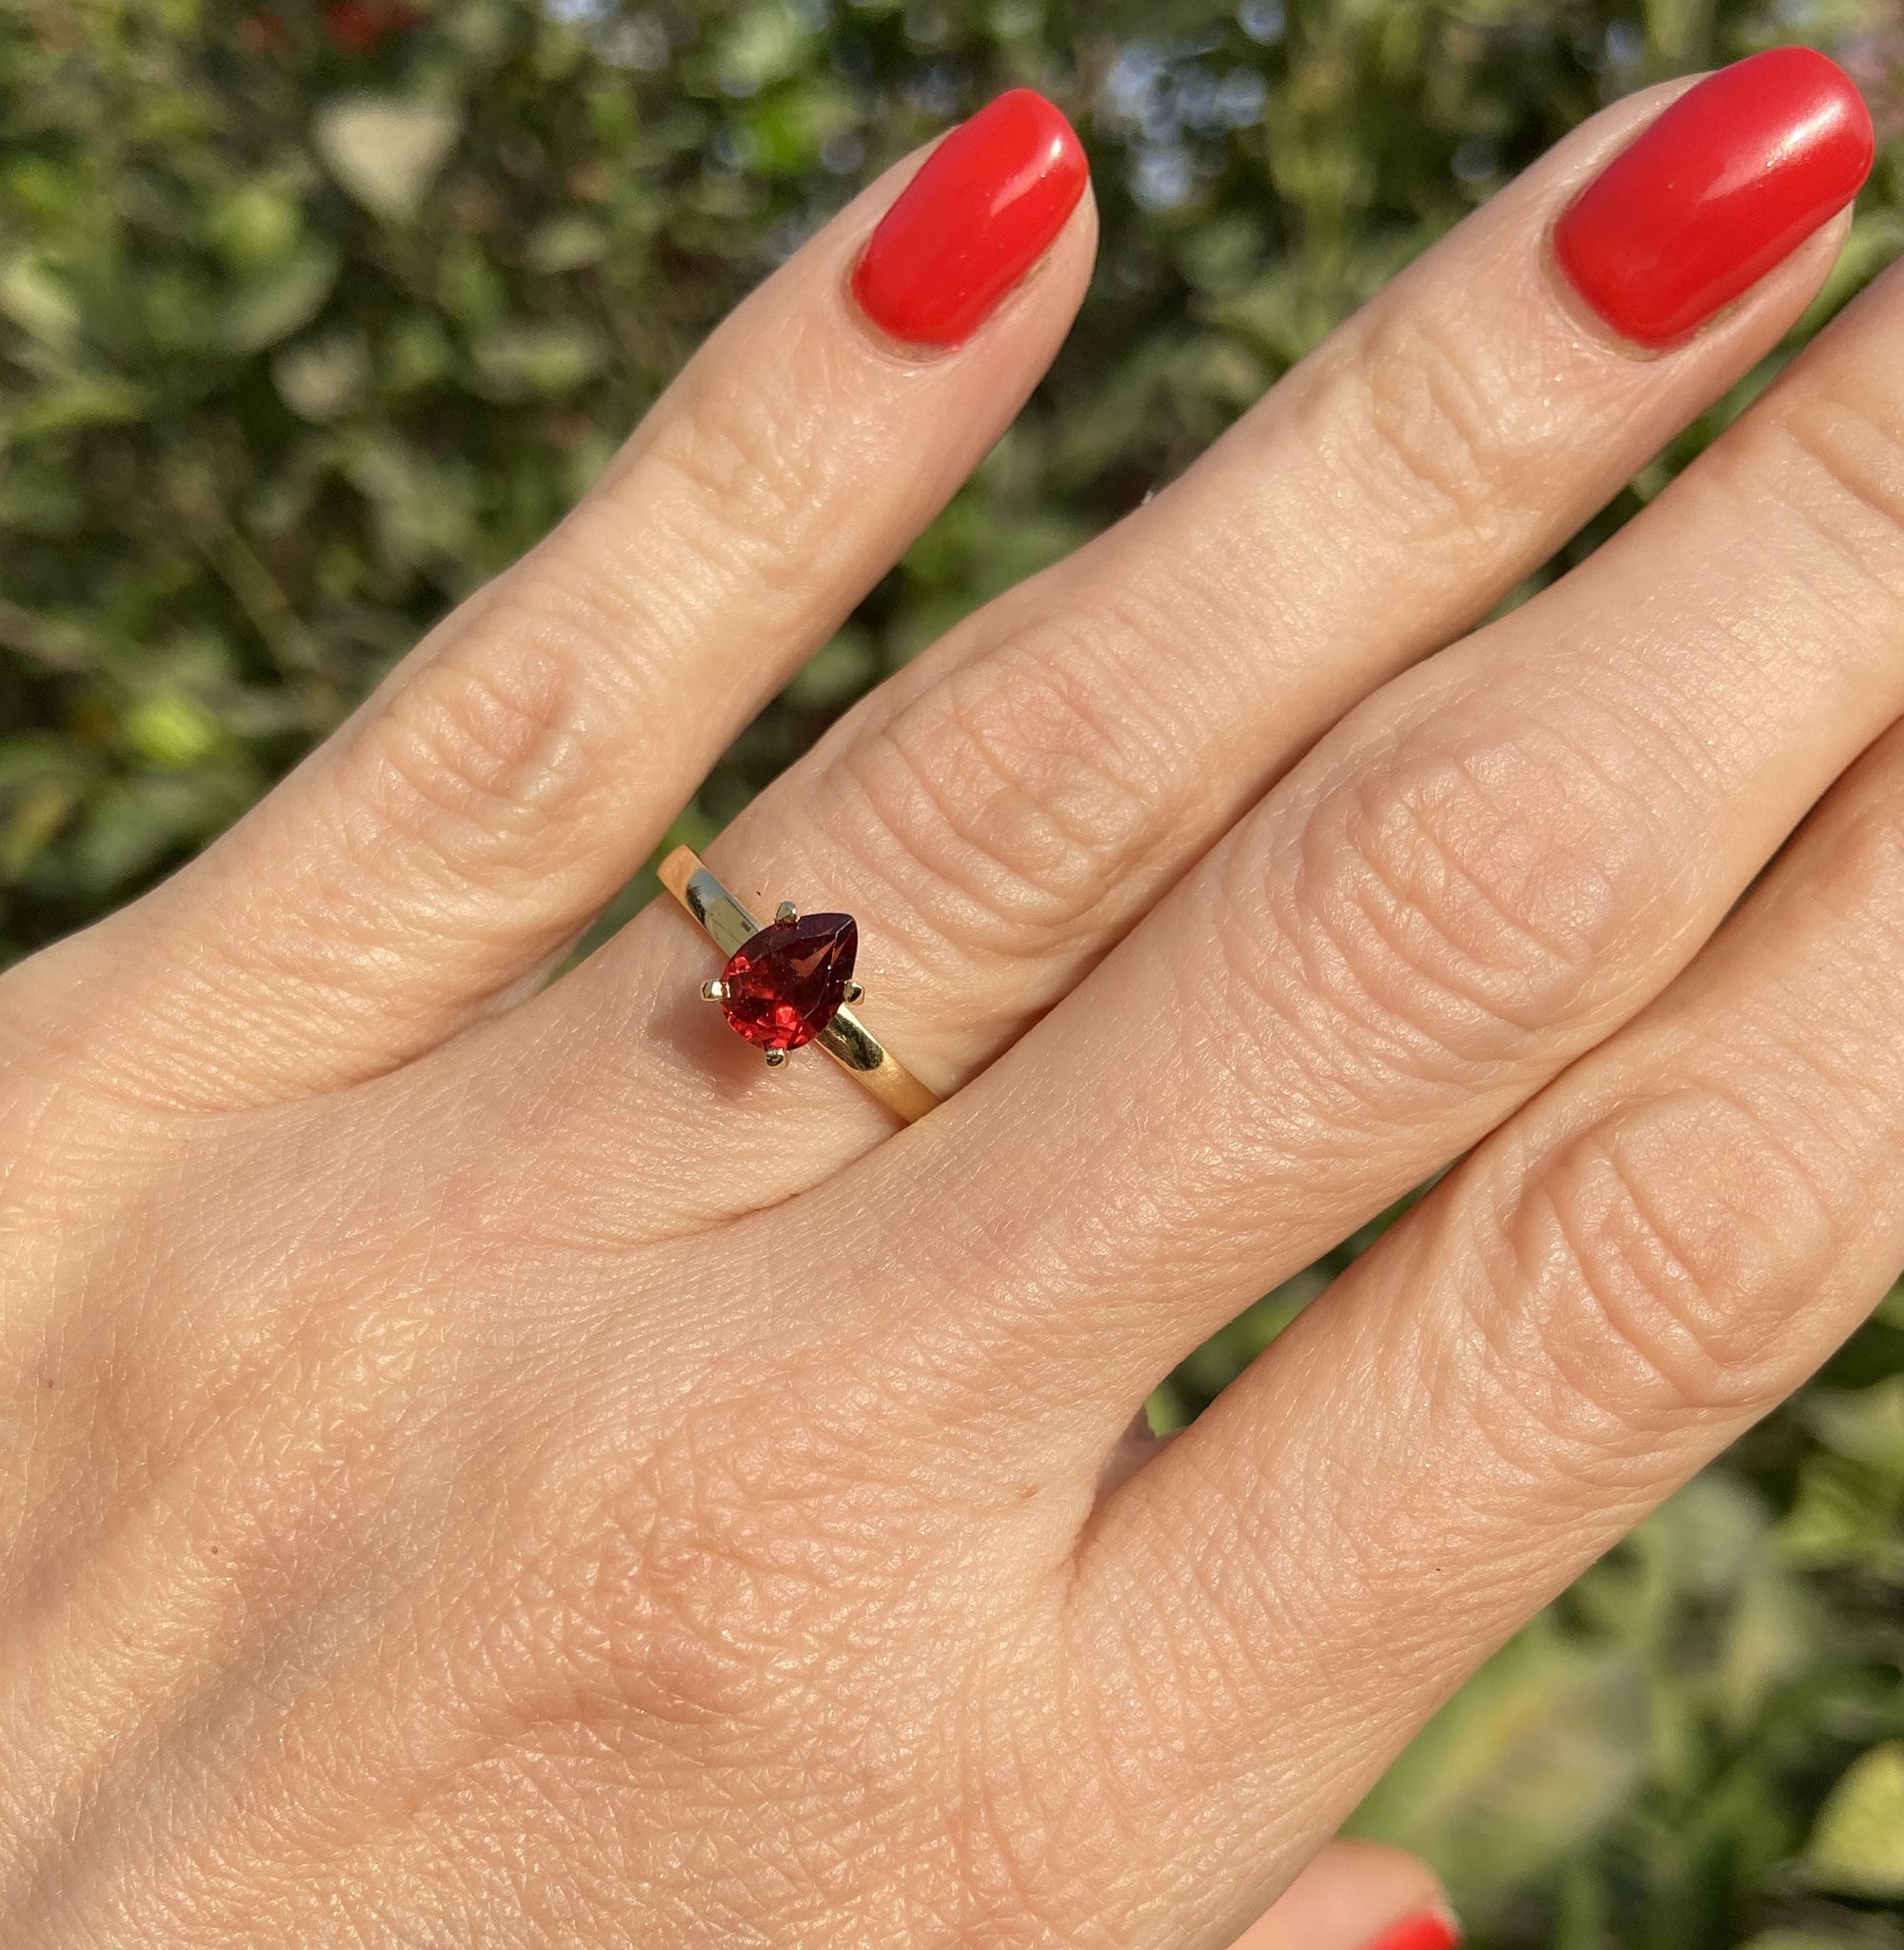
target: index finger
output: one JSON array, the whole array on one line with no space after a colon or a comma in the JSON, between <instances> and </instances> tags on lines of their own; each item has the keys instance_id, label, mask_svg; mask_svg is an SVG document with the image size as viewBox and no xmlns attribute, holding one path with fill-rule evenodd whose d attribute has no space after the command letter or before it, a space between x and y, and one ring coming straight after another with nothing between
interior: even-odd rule
<instances>
[{"instance_id":1,"label":"index finger","mask_svg":"<svg viewBox=\"0 0 1904 1950\"><path fill-rule=\"evenodd\" d=\"M169 1104L226 1105L333 1089L399 1065L522 991L633 874L722 750L892 564L1003 430L1061 344L1088 279L1096 234L1081 148L1057 107L1023 89L1001 96L912 166L891 169L744 301L682 371L594 488L545 541L446 620L355 716L219 844L149 896L12 976L16 1005L30 986L40 1014L70 1024L70 995L88 992L86 1049L98 1072Z\"/></svg>"}]
</instances>

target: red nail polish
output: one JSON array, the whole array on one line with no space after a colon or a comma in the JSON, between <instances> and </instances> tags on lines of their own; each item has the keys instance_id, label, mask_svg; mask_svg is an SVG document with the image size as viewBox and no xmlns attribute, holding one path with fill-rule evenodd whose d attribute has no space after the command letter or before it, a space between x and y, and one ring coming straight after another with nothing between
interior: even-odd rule
<instances>
[{"instance_id":1,"label":"red nail polish","mask_svg":"<svg viewBox=\"0 0 1904 1950\"><path fill-rule=\"evenodd\" d=\"M1366 1950L1452 1950L1459 1943L1461 1935L1458 1920L1446 1909L1436 1909L1409 1917L1380 1935L1366 1946Z\"/></svg>"},{"instance_id":2,"label":"red nail polish","mask_svg":"<svg viewBox=\"0 0 1904 1950\"><path fill-rule=\"evenodd\" d=\"M1555 231L1556 257L1578 293L1616 331L1646 347L1672 345L1747 289L1854 195L1873 164L1874 137L1871 118L1854 84L1832 60L1808 47L1784 47L1751 56L1707 77L1673 103L1591 183L1562 217Z\"/></svg>"},{"instance_id":3,"label":"red nail polish","mask_svg":"<svg viewBox=\"0 0 1904 1950\"><path fill-rule=\"evenodd\" d=\"M1055 240L1082 194L1088 169L1077 137L1059 109L1030 90L1015 90L999 97L942 140L875 229L852 275L852 290L867 316L894 336L920 345L953 347L963 342Z\"/></svg>"}]
</instances>

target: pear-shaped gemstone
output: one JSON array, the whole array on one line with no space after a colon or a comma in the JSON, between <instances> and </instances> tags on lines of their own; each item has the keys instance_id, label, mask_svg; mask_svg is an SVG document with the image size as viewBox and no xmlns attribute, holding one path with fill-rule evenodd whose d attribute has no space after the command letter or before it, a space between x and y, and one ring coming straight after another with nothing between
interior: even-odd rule
<instances>
[{"instance_id":1,"label":"pear-shaped gemstone","mask_svg":"<svg viewBox=\"0 0 1904 1950\"><path fill-rule=\"evenodd\" d=\"M749 1042L768 1050L790 1050L808 1043L827 1025L844 1002L857 953L857 925L849 915L822 913L772 924L749 938L730 958L724 972L722 1005L730 1027Z\"/></svg>"}]
</instances>

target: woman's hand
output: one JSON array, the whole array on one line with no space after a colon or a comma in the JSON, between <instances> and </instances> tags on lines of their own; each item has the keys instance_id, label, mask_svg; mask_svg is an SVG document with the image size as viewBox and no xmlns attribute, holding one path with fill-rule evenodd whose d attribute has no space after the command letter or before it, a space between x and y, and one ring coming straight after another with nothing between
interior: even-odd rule
<instances>
[{"instance_id":1,"label":"woman's hand","mask_svg":"<svg viewBox=\"0 0 1904 1950\"><path fill-rule=\"evenodd\" d=\"M1785 333L1824 278L1870 150L1863 110L1829 64L1793 50L1614 108L1473 217L1313 355L1190 472L1100 541L967 620L850 714L709 849L743 899L856 913L868 1021L949 1102L903 1132L815 1052L770 1075L696 992L720 958L665 902L550 989L542 975L651 848L714 756L875 581L996 438L1057 347L1089 273L1093 224L1070 137L1036 99L1014 95L873 188L721 328L558 532L444 624L334 739L191 868L3 983L0 1940L22 1950L139 1945L1224 1945L1292 1880L1416 1726L1496 1643L1824 1357L1904 1261L1904 287L1886 279L1817 340L1688 472L1573 575L1470 636L1475 620ZM1240 1306L1462 1152L1467 1158L1191 1430L1157 1454L1123 1434L1158 1377ZM1331 1858L1253 1941L1346 1947L1434 1898L1405 1861Z\"/></svg>"}]
</instances>

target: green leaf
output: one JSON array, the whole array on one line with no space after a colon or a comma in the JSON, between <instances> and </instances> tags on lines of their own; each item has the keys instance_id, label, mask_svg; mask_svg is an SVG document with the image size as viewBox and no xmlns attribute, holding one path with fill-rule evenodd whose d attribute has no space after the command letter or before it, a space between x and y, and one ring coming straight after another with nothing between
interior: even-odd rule
<instances>
[{"instance_id":1,"label":"green leaf","mask_svg":"<svg viewBox=\"0 0 1904 1950\"><path fill-rule=\"evenodd\" d=\"M320 423L335 419L366 392L370 368L369 351L360 332L349 331L329 334L282 348L272 361L272 375L279 393L292 409L307 420Z\"/></svg>"},{"instance_id":2,"label":"green leaf","mask_svg":"<svg viewBox=\"0 0 1904 1950\"><path fill-rule=\"evenodd\" d=\"M590 328L578 323L515 321L497 326L472 347L473 361L490 394L501 399L549 396L568 392L601 369L605 354L600 337Z\"/></svg>"},{"instance_id":3,"label":"green leaf","mask_svg":"<svg viewBox=\"0 0 1904 1950\"><path fill-rule=\"evenodd\" d=\"M79 306L66 286L47 266L30 255L20 254L0 267L0 313L40 341L58 349L66 349L76 336L80 321Z\"/></svg>"},{"instance_id":4,"label":"green leaf","mask_svg":"<svg viewBox=\"0 0 1904 1950\"><path fill-rule=\"evenodd\" d=\"M836 708L854 699L868 688L878 674L878 650L866 630L849 624L817 652L785 687L783 695L791 706L801 709Z\"/></svg>"},{"instance_id":5,"label":"green leaf","mask_svg":"<svg viewBox=\"0 0 1904 1950\"><path fill-rule=\"evenodd\" d=\"M228 264L241 271L254 272L284 258L296 242L301 227L301 212L295 202L278 190L255 182L237 185L214 208L207 222L207 237Z\"/></svg>"},{"instance_id":6,"label":"green leaf","mask_svg":"<svg viewBox=\"0 0 1904 1950\"><path fill-rule=\"evenodd\" d=\"M234 286L226 305L223 338L231 351L251 352L270 348L303 328L323 308L338 278L342 262L336 248L323 239L307 239L281 259Z\"/></svg>"},{"instance_id":7,"label":"green leaf","mask_svg":"<svg viewBox=\"0 0 1904 1950\"><path fill-rule=\"evenodd\" d=\"M406 222L417 213L456 142L463 127L460 113L440 104L391 97L354 95L330 99L319 107L312 121L313 146L336 181L365 208L387 222Z\"/></svg>"},{"instance_id":8,"label":"green leaf","mask_svg":"<svg viewBox=\"0 0 1904 1950\"><path fill-rule=\"evenodd\" d=\"M1724 1626L1710 1676L1710 1700L1720 1725L1734 1740L1746 1740L1764 1715L1780 1687L1817 1668L1831 1658L1826 1635L1830 1622L1804 1581L1779 1566L1767 1563L1744 1580Z\"/></svg>"},{"instance_id":9,"label":"green leaf","mask_svg":"<svg viewBox=\"0 0 1904 1950\"><path fill-rule=\"evenodd\" d=\"M1904 1899L1904 1740L1873 1747L1854 1762L1833 1789L1818 1817L1806 1855L1806 1866L1819 1886L1872 1899Z\"/></svg>"},{"instance_id":10,"label":"green leaf","mask_svg":"<svg viewBox=\"0 0 1904 1950\"><path fill-rule=\"evenodd\" d=\"M607 232L597 220L577 212L563 212L538 227L526 240L523 259L531 269L547 275L571 271L600 261L607 248Z\"/></svg>"},{"instance_id":11,"label":"green leaf","mask_svg":"<svg viewBox=\"0 0 1904 1950\"><path fill-rule=\"evenodd\" d=\"M1835 1454L1904 1479L1904 1375L1895 1375L1867 1387L1853 1390L1815 1389L1803 1402L1800 1412L1804 1421Z\"/></svg>"},{"instance_id":12,"label":"green leaf","mask_svg":"<svg viewBox=\"0 0 1904 1950\"><path fill-rule=\"evenodd\" d=\"M29 400L5 427L7 441L21 445L88 428L138 421L149 410L153 398L149 388L127 379L107 374L81 373L47 388Z\"/></svg>"},{"instance_id":13,"label":"green leaf","mask_svg":"<svg viewBox=\"0 0 1904 1950\"><path fill-rule=\"evenodd\" d=\"M113 898L173 852L201 843L240 809L248 781L200 768L188 772L166 772L109 782L89 804L72 847L72 869L76 879L102 900Z\"/></svg>"},{"instance_id":14,"label":"green leaf","mask_svg":"<svg viewBox=\"0 0 1904 1950\"><path fill-rule=\"evenodd\" d=\"M1807 1567L1865 1564L1876 1569L1904 1560L1904 1533L1898 1522L1904 1511L1904 1486L1889 1472L1824 1450L1808 1456L1799 1472L1796 1497L1778 1532L1778 1545L1787 1562Z\"/></svg>"},{"instance_id":15,"label":"green leaf","mask_svg":"<svg viewBox=\"0 0 1904 1950\"><path fill-rule=\"evenodd\" d=\"M216 720L195 700L177 692L169 692L138 701L125 716L125 729L128 740L140 756L169 770L188 769L208 755L219 743L220 729Z\"/></svg>"},{"instance_id":16,"label":"green leaf","mask_svg":"<svg viewBox=\"0 0 1904 1950\"><path fill-rule=\"evenodd\" d=\"M468 566L476 546L475 488L466 464L433 461L411 445L386 434L353 441L343 457L344 472L370 504L380 550L388 565L434 568L453 562Z\"/></svg>"},{"instance_id":17,"label":"green leaf","mask_svg":"<svg viewBox=\"0 0 1904 1950\"><path fill-rule=\"evenodd\" d=\"M811 31L783 0L757 0L739 14L723 39L718 57L720 84L724 91L733 96L748 96L795 71L801 66L812 42Z\"/></svg>"},{"instance_id":18,"label":"green leaf","mask_svg":"<svg viewBox=\"0 0 1904 1950\"><path fill-rule=\"evenodd\" d=\"M1549 1872L1617 1813L1640 1773L1644 1753L1644 1704L1638 1671L1622 1653L1571 1642L1549 1629L1526 1631L1488 1663L1428 1726L1359 1809L1351 1827L1427 1855L1447 1880L1457 1900L1517 1887Z\"/></svg>"},{"instance_id":19,"label":"green leaf","mask_svg":"<svg viewBox=\"0 0 1904 1950\"><path fill-rule=\"evenodd\" d=\"M390 327L377 356L377 379L389 393L404 394L437 383L447 377L455 359L448 336L437 317L419 309L403 314Z\"/></svg>"},{"instance_id":20,"label":"green leaf","mask_svg":"<svg viewBox=\"0 0 1904 1950\"><path fill-rule=\"evenodd\" d=\"M5 809L0 821L0 877L17 881L62 828L80 801L79 791L66 781L47 779L21 792Z\"/></svg>"}]
</instances>

